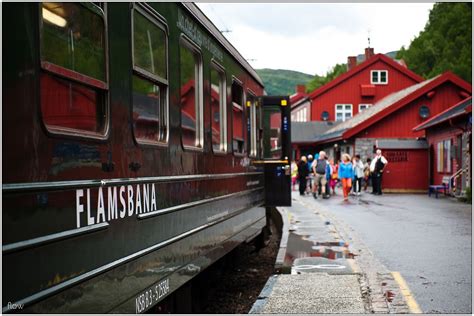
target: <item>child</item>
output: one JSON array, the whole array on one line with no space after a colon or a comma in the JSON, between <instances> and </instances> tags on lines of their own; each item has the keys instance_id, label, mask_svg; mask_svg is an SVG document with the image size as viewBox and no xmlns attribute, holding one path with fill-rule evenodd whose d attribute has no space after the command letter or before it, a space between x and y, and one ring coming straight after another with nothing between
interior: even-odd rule
<instances>
[{"instance_id":1,"label":"child","mask_svg":"<svg viewBox=\"0 0 474 316\"><path fill-rule=\"evenodd\" d=\"M335 189L338 179L338 169L337 164L334 164L334 160L332 158L330 161L330 165L332 170L331 177L329 184L331 189L332 189L333 195L336 195Z\"/></svg>"},{"instance_id":2,"label":"child","mask_svg":"<svg viewBox=\"0 0 474 316\"><path fill-rule=\"evenodd\" d=\"M297 165L295 161L292 161L291 166L291 174L292 186L292 190L295 191L295 186L297 181L298 169Z\"/></svg>"}]
</instances>

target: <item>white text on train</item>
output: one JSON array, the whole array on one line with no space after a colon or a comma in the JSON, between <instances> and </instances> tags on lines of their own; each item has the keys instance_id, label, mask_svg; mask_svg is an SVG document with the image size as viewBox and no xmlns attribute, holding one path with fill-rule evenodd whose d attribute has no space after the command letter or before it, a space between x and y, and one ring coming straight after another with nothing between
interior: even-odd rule
<instances>
[{"instance_id":1,"label":"white text on train","mask_svg":"<svg viewBox=\"0 0 474 316\"><path fill-rule=\"evenodd\" d=\"M81 213L87 213L87 226L120 218L122 219L127 216L132 216L157 210L155 184L138 184L135 186L130 185L117 187L98 188L97 201L91 201L91 189L80 189L76 190L76 222L77 228L81 228ZM120 200L120 207L118 202Z\"/></svg>"}]
</instances>

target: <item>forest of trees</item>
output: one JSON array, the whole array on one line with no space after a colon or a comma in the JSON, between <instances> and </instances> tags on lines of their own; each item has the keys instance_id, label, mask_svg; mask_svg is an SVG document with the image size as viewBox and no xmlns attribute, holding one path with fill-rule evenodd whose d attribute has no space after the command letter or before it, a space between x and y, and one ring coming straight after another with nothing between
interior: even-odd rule
<instances>
[{"instance_id":1,"label":"forest of trees","mask_svg":"<svg viewBox=\"0 0 474 316\"><path fill-rule=\"evenodd\" d=\"M314 77L311 75L291 70L273 69L256 69L258 74L264 82L266 92L270 95L290 95L295 93L295 89L296 85L305 85Z\"/></svg>"},{"instance_id":2,"label":"forest of trees","mask_svg":"<svg viewBox=\"0 0 474 316\"><path fill-rule=\"evenodd\" d=\"M468 3L436 3L430 12L429 19L423 31L413 40L408 48L402 47L396 56L397 59L404 59L409 69L427 79L443 73L447 71L450 71L472 84L472 3ZM337 64L323 76L316 75L306 86L307 91L310 92L331 81L348 70L345 64Z\"/></svg>"},{"instance_id":3,"label":"forest of trees","mask_svg":"<svg viewBox=\"0 0 474 316\"><path fill-rule=\"evenodd\" d=\"M411 42L410 46L406 50L403 46L396 57L405 60L409 69L422 76L428 79L449 70L469 82L472 83L472 3L467 2L463 3L436 3L430 12L429 19L423 31Z\"/></svg>"},{"instance_id":4,"label":"forest of trees","mask_svg":"<svg viewBox=\"0 0 474 316\"><path fill-rule=\"evenodd\" d=\"M427 79L448 71L452 72L472 84L472 2L456 3L444 2L442 3L435 3L429 15L429 19L423 31L413 39L408 48L402 47L396 55L396 59L404 59L409 69ZM264 82L271 95L293 94L295 84L306 84L306 91L311 92L336 78L347 71L346 63L334 65L324 76L316 75L312 78L308 75L304 78L290 71L265 69L257 71ZM393 58L395 54L391 53L386 54Z\"/></svg>"}]
</instances>

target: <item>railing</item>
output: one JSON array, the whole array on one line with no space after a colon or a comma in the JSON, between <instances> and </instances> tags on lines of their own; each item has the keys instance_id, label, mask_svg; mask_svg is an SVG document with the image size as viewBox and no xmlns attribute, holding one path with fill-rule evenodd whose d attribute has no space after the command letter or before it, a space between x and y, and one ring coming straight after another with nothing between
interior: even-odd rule
<instances>
[{"instance_id":1,"label":"railing","mask_svg":"<svg viewBox=\"0 0 474 316\"><path fill-rule=\"evenodd\" d=\"M449 183L448 183L450 191L454 194L456 193L456 182L457 178L463 174L464 173L468 171L467 168L461 168L449 178Z\"/></svg>"}]
</instances>

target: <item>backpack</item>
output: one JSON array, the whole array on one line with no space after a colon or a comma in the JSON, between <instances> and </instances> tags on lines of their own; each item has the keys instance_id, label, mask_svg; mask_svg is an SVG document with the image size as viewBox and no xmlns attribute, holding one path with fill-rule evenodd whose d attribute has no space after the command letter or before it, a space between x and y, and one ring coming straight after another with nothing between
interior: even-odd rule
<instances>
[{"instance_id":1,"label":"backpack","mask_svg":"<svg viewBox=\"0 0 474 316\"><path fill-rule=\"evenodd\" d=\"M316 166L316 173L322 175L324 175L326 173L326 169L327 161L323 159L322 160L318 160Z\"/></svg>"}]
</instances>

